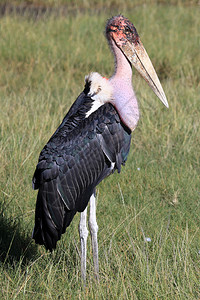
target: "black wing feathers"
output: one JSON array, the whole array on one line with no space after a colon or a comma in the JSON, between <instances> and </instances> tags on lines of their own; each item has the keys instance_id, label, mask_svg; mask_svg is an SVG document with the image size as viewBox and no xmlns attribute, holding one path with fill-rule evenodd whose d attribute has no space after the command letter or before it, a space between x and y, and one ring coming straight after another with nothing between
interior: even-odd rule
<instances>
[{"instance_id":1,"label":"black wing feathers","mask_svg":"<svg viewBox=\"0 0 200 300\"><path fill-rule=\"evenodd\" d=\"M121 124L118 114L111 104L105 104L87 118L85 118L85 114L91 107L93 100L82 93L70 110L59 127L49 141L40 154L39 161L33 179L33 185L35 189L39 189L37 200L34 232L33 237L37 243L44 244L46 248L51 250L56 247L56 243L69 225L77 211L82 212L85 208L97 184L113 171L112 163L115 163L115 168L120 172L121 165L126 161L130 145L130 131Z\"/></svg>"}]
</instances>

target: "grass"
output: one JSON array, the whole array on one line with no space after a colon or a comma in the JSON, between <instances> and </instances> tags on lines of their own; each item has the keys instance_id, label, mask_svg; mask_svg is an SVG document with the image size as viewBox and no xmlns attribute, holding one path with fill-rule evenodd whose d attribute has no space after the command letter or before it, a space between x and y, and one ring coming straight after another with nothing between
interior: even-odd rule
<instances>
[{"instance_id":1,"label":"grass","mask_svg":"<svg viewBox=\"0 0 200 300\"><path fill-rule=\"evenodd\" d=\"M31 187L31 180L40 150L54 131L77 96L83 89L85 75L92 71L97 71L105 76L111 76L113 68L113 60L103 34L106 19L113 14L112 8L109 12L79 11L75 14L57 18L50 16L36 20L27 17L7 16L1 18L0 29L1 36L0 51L0 108L0 190L1 194L0 217L0 267L1 299L84 299L200 299L200 245L199 240L200 230L199 145L199 96L200 92L199 77L199 19L198 6L172 5L145 4L130 10L127 2L121 12L133 21L162 82L170 106L169 111L159 102L142 79L135 73L133 84L140 102L141 119L137 128L133 134L132 146L128 160L120 175L115 174L100 184L98 190L98 211L100 266L100 282L98 286L94 280L91 248L89 240L87 283L85 288L81 285L78 228L79 216L77 215L59 243L56 251L50 255L43 247L35 245L31 238L34 221L34 213L36 194ZM151 242L147 242L146 237L151 238Z\"/></svg>"}]
</instances>

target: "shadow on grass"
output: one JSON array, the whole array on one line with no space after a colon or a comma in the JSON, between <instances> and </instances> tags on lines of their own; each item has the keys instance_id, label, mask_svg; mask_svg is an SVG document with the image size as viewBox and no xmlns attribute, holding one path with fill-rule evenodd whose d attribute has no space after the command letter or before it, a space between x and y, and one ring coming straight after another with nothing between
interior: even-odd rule
<instances>
[{"instance_id":1,"label":"shadow on grass","mask_svg":"<svg viewBox=\"0 0 200 300\"><path fill-rule=\"evenodd\" d=\"M0 207L0 261L5 265L11 265L15 262L23 261L21 262L26 265L30 261L34 260L34 259L37 254L37 246L33 244L31 237L27 233L22 227L20 223L20 220L14 221L6 216L4 207Z\"/></svg>"},{"instance_id":2,"label":"shadow on grass","mask_svg":"<svg viewBox=\"0 0 200 300\"><path fill-rule=\"evenodd\" d=\"M27 234L27 232L22 225L22 221L18 219L14 221L6 215L5 205L0 204L0 263L6 268L11 268L15 269L17 264L21 264L22 269L26 269L29 264L35 262L39 258L43 257L39 264L44 268L51 262L54 265L58 265L62 260L66 266L68 280L71 280L73 272L69 271L75 269L79 260L79 256L77 250L77 246L74 242L74 238L72 238L72 242L69 237L70 242L66 243L62 240L59 248L51 253L47 251L42 255L38 250L38 246L36 245L31 237L30 230Z\"/></svg>"}]
</instances>

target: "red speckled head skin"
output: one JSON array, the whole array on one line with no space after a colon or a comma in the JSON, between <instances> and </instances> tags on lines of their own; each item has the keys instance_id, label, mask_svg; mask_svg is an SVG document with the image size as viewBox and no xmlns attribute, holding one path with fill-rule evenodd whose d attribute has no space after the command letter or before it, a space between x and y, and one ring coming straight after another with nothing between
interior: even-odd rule
<instances>
[{"instance_id":1,"label":"red speckled head skin","mask_svg":"<svg viewBox=\"0 0 200 300\"><path fill-rule=\"evenodd\" d=\"M136 45L139 43L139 36L134 26L128 19L121 15L118 15L108 20L106 27L106 34L107 38L110 42L111 39L113 39L117 46L120 47L124 46L126 44L127 40L132 43Z\"/></svg>"}]
</instances>

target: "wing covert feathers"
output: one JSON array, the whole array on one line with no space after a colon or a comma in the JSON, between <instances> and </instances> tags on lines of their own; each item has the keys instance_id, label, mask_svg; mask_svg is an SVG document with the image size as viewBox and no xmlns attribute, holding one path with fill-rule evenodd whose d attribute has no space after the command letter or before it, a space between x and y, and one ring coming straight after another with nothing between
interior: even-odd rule
<instances>
[{"instance_id":1,"label":"wing covert feathers","mask_svg":"<svg viewBox=\"0 0 200 300\"><path fill-rule=\"evenodd\" d=\"M78 117L77 110L80 110L83 100L83 95L77 99L80 104L75 103L72 107L73 112L69 112L57 130L41 152L38 163L33 178L33 185L34 189L39 189L37 199L35 221L35 226L33 236L37 244L44 244L47 249L51 250L55 248L58 241L69 225L77 211L81 212L85 209L92 194L97 184L116 169L120 172L121 166L126 161L130 146L131 133L120 121L118 114L113 106L108 103L102 106L87 118L82 117ZM71 126L68 119L72 118L75 114L75 120ZM113 171L112 162L115 166Z\"/></svg>"}]
</instances>

